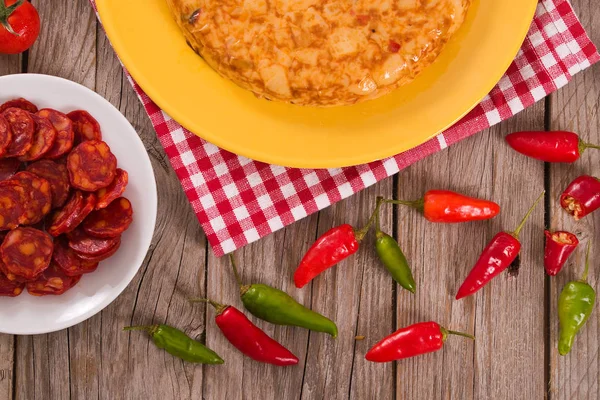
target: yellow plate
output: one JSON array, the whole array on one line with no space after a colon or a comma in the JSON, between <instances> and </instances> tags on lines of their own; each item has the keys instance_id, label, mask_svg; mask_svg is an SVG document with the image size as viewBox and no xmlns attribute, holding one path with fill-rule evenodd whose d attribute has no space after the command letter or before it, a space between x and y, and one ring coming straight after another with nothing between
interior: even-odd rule
<instances>
[{"instance_id":1,"label":"yellow plate","mask_svg":"<svg viewBox=\"0 0 600 400\"><path fill-rule=\"evenodd\" d=\"M448 44L436 62L422 73L414 82L380 99L353 106L321 109L301 107L259 100L251 93L222 78L188 47L170 13L165 0L96 0L99 14L108 36L117 53L132 76L155 103L182 125L204 139L232 152L269 163L294 167L325 168L361 164L394 155L423 143L454 123L474 107L497 83L516 55L527 33L537 4L537 0L494 0L474 1L464 25Z\"/></svg>"}]
</instances>

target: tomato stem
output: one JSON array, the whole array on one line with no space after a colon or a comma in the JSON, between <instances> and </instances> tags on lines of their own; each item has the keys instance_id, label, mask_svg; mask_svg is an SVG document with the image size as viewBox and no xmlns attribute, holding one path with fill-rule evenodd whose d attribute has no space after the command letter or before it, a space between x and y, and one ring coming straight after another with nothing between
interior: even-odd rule
<instances>
[{"instance_id":1,"label":"tomato stem","mask_svg":"<svg viewBox=\"0 0 600 400\"><path fill-rule=\"evenodd\" d=\"M24 0L19 0L12 5L8 7L6 6L4 1L0 1L0 24L10 33L16 36L21 36L15 32L9 24L8 19L17 8L23 4Z\"/></svg>"},{"instance_id":2,"label":"tomato stem","mask_svg":"<svg viewBox=\"0 0 600 400\"><path fill-rule=\"evenodd\" d=\"M516 229L512 234L514 237L518 239L520 232L524 226L529 217L538 204L540 200L541 200L545 193L545 189L538 197L534 203L530 208L527 213L523 218L520 223Z\"/></svg>"},{"instance_id":3,"label":"tomato stem","mask_svg":"<svg viewBox=\"0 0 600 400\"><path fill-rule=\"evenodd\" d=\"M376 206L367 223L363 228L355 232L355 237L358 242L362 241L368 232L373 223L378 220L380 207L384 199L380 196L378 196L376 202Z\"/></svg>"}]
</instances>

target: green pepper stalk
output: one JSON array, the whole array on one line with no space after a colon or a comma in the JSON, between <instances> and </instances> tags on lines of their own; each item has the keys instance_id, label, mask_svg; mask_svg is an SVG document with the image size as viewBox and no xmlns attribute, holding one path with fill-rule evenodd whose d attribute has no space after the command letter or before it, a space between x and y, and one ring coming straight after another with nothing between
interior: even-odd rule
<instances>
[{"instance_id":1,"label":"green pepper stalk","mask_svg":"<svg viewBox=\"0 0 600 400\"><path fill-rule=\"evenodd\" d=\"M587 283L587 279L589 270L589 257L591 244L590 240L587 247L584 276L580 280L567 283L560 295L558 303L558 313L560 325L560 334L558 346L559 354L564 356L570 352L577 334L584 325L591 315L594 307L596 296L595 290Z\"/></svg>"},{"instance_id":2,"label":"green pepper stalk","mask_svg":"<svg viewBox=\"0 0 600 400\"><path fill-rule=\"evenodd\" d=\"M166 325L153 325L151 326L131 326L123 328L124 331L141 330L146 331L151 337L155 345L159 348L163 349L172 355L181 359L192 363L211 364L223 364L224 360L213 351L199 342L191 338L180 330Z\"/></svg>"},{"instance_id":3,"label":"green pepper stalk","mask_svg":"<svg viewBox=\"0 0 600 400\"><path fill-rule=\"evenodd\" d=\"M377 214L375 222L376 232L376 241L375 245L377 254L379 258L396 282L409 291L414 294L416 291L416 284L411 269L405 256L399 245L393 237L381 231L380 226L379 205L382 198L378 198L376 212Z\"/></svg>"},{"instance_id":4,"label":"green pepper stalk","mask_svg":"<svg viewBox=\"0 0 600 400\"><path fill-rule=\"evenodd\" d=\"M327 333L333 337L337 337L338 332L336 324L328 318L309 309L297 302L290 296L286 293L280 290L264 284L256 284L246 285L242 284L233 255L230 253L230 259L236 280L240 288L240 297L246 309L255 316L268 322L278 325L296 326L315 331Z\"/></svg>"}]
</instances>

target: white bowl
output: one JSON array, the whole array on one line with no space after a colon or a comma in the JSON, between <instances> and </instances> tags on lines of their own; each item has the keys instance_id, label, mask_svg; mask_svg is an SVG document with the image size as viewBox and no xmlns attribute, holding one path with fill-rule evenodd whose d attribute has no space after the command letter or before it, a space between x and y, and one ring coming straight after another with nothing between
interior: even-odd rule
<instances>
[{"instance_id":1,"label":"white bowl","mask_svg":"<svg viewBox=\"0 0 600 400\"><path fill-rule=\"evenodd\" d=\"M40 334L52 332L70 327L91 317L109 305L126 288L140 268L150 245L155 225L157 209L157 197L154 173L147 153L135 130L123 115L105 99L82 85L57 77L35 74L19 74L0 77L0 103L18 97L23 97L31 101L41 108L49 107L65 113L77 109L86 110L98 120L102 130L103 140L107 142L118 161L118 167L125 169L129 175L129 183L124 194L132 203L134 213L133 222L122 236L122 244L116 254L101 263L95 272L84 275L76 286L62 295L35 297L25 292L16 298L0 297L0 332L10 334Z\"/></svg>"}]
</instances>

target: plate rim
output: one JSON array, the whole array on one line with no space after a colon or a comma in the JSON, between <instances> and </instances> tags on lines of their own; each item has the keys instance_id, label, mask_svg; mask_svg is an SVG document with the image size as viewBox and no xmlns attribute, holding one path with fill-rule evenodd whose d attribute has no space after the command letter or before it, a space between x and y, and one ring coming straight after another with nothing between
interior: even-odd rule
<instances>
[{"instance_id":1,"label":"plate rim","mask_svg":"<svg viewBox=\"0 0 600 400\"><path fill-rule=\"evenodd\" d=\"M96 0L97 11L104 30L114 51L120 59L122 65L134 81L159 108L176 122L196 136L224 150L259 162L291 168L322 169L329 168L341 168L361 165L390 158L402 153L413 149L427 142L454 125L475 108L491 91L499 82L511 65L526 39L536 12L538 0L527 0L523 5L529 23L518 31L519 42L510 49L511 58L503 64L499 71L485 88L478 91L477 100L473 101L465 111L433 133L406 145L411 140L404 140L405 145L391 145L383 147L384 149L371 154L343 155L343 161L331 158L324 160L313 160L309 157L297 158L290 162L289 157L276 154L267 154L259 149L250 149L236 145L234 141L229 141L223 138L217 133L209 129L201 129L202 132L198 133L192 128L193 122L169 103L139 70L134 60L131 59L116 31L116 27L107 16L104 6L109 3L109 0Z\"/></svg>"},{"instance_id":2,"label":"plate rim","mask_svg":"<svg viewBox=\"0 0 600 400\"><path fill-rule=\"evenodd\" d=\"M38 335L51 333L63 330L79 324L91 318L102 311L117 299L125 290L137 275L150 248L156 227L157 214L158 210L158 195L156 181L156 176L154 172L149 155L137 131L129 121L115 106L102 96L91 89L81 84L62 77L44 74L34 73L19 73L0 76L0 82L5 79L28 79L31 77L41 79L47 79L60 81L69 85L77 86L89 95L110 106L120 117L121 121L131 128L135 135L136 140L134 141L145 156L140 161L147 164L152 175L153 179L145 184L152 187L147 187L152 194L151 210L150 211L151 220L149 221L152 232L149 236L148 243L143 245L146 249L143 257L140 263L128 273L116 288L114 296L107 296L105 300L81 315L66 322L58 324L49 329L39 327L14 331L0 329L0 333L5 334L18 336L25 335Z\"/></svg>"}]
</instances>

